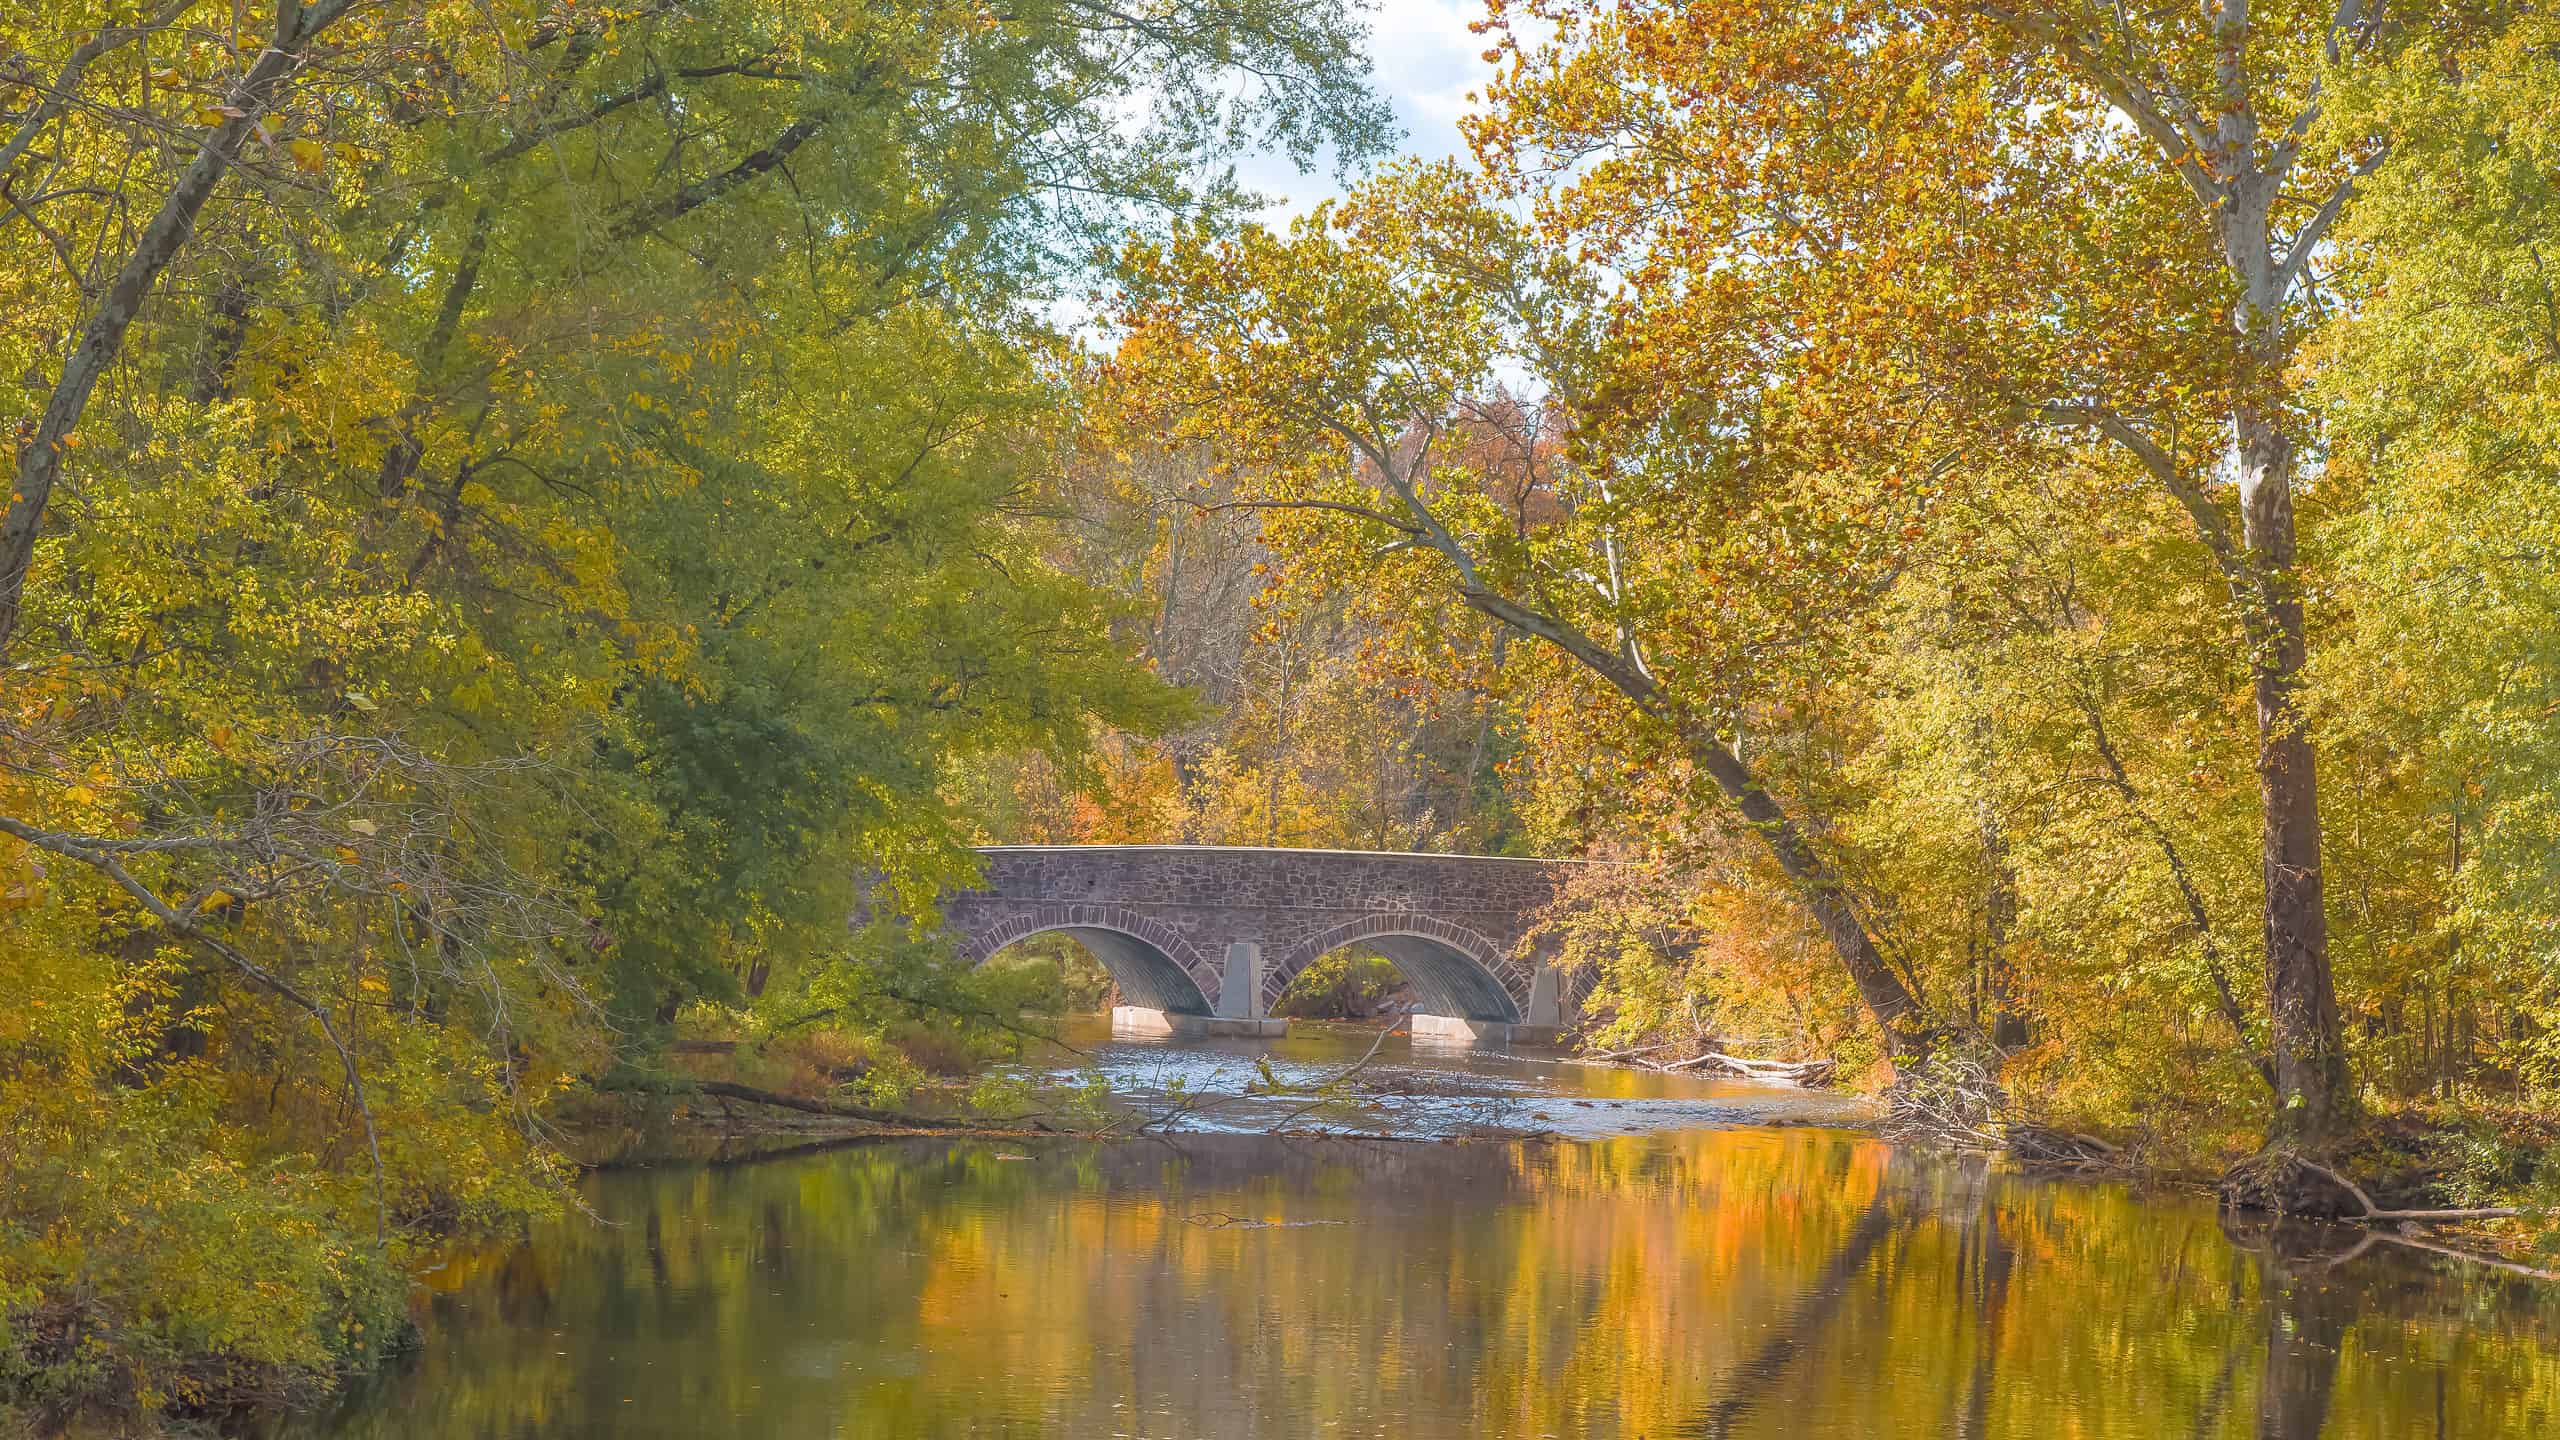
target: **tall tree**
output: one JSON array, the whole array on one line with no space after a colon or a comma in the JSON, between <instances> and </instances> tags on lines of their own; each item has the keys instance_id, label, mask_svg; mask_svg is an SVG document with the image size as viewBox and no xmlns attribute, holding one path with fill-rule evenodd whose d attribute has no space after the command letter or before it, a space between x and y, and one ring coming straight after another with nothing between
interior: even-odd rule
<instances>
[{"instance_id":1,"label":"tall tree","mask_svg":"<svg viewBox=\"0 0 2560 1440\"><path fill-rule=\"evenodd\" d=\"M1537 197L1553 224L1630 267L1641 297L1631 308L1667 370L1695 373L1702 297L1750 284L1795 321L1785 363L1832 379L1844 405L1962 418L1949 454L1979 455L2008 426L2054 427L2100 439L2169 495L2230 601L2251 676L2262 822L2261 947L2282 1133L2314 1141L2344 1127L2355 1110L2327 941L2314 735L2301 698L2308 637L2294 500L2305 456L2318 448L2293 389L2296 352L2319 312L2322 244L2385 149L2378 138L2322 124L2323 89L2375 43L2376 15L2356 0L2319 10L2210 0L2195 8L2049 3L1938 8L1881 3L1829 8L1533 4L1534 32L1494 17L1507 65L1477 135L1480 152Z\"/></svg>"},{"instance_id":2,"label":"tall tree","mask_svg":"<svg viewBox=\"0 0 2560 1440\"><path fill-rule=\"evenodd\" d=\"M2328 231L2384 150L2377 144L2314 159L2306 156L2328 69L2365 45L2372 22L2363 0L2341 0L2330 10L2262 9L2253 22L2251 0L2205 0L2197 23L2128 20L2122 10L2091 6L1985 7L1993 19L2041 46L2052 62L2135 124L2156 164L2185 183L2187 223L2209 233L2238 293L2229 315L2228 447L2213 476L2234 491L2240 519L2236 543L2196 469L2181 468L2174 443L2135 424L2110 393L2049 395L2042 413L2056 422L2091 426L2126 449L2189 506L2198 533L2236 593L2248 642L2258 733L2262 816L2263 958L2281 1131L2315 1142L2341 1129L2356 1109L2329 955L2315 750L2301 696L2307 641L2295 508L2298 472L2312 443L2290 390L2295 353L2313 321L2313 262Z\"/></svg>"},{"instance_id":3,"label":"tall tree","mask_svg":"<svg viewBox=\"0 0 2560 1440\"><path fill-rule=\"evenodd\" d=\"M1182 438L1243 461L1269 481L1243 502L1265 511L1268 532L1332 579L1414 597L1424 616L1442 594L1523 635L1615 697L1629 723L1659 738L1723 797L1815 918L1894 1055L1914 1059L1928 1044L1923 1005L1866 914L1871 907L1754 767L1743 733L1745 714L1780 697L1789 675L1816 668L1873 600L1906 541L1900 516L1928 487L1865 483L1837 447L1805 448L1781 398L1742 376L1667 414L1612 398L1596 286L1574 258L1503 215L1461 171L1444 166L1404 169L1276 235L1253 228L1231 243L1192 232L1132 253L1131 334L1120 354L1124 391ZM1543 408L1553 432L1608 421L1642 432L1642 442L1535 444L1523 420ZM1496 364L1520 367L1549 393L1539 408L1496 392ZM1691 593L1702 582L1725 604L1720 614Z\"/></svg>"}]
</instances>

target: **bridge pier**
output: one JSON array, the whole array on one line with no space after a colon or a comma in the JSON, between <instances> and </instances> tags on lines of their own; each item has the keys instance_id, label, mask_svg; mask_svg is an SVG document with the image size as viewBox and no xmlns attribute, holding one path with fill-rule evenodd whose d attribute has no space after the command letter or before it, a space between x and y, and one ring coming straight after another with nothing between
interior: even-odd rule
<instances>
[{"instance_id":1,"label":"bridge pier","mask_svg":"<svg viewBox=\"0 0 2560 1440\"><path fill-rule=\"evenodd\" d=\"M1519 1021L1511 1021L1417 1013L1409 1018L1414 1044L1426 1048L1477 1048L1502 1049L1556 1045L1570 1022L1563 977L1554 965L1541 963L1533 976L1530 995Z\"/></svg>"},{"instance_id":2,"label":"bridge pier","mask_svg":"<svg viewBox=\"0 0 2560 1440\"><path fill-rule=\"evenodd\" d=\"M1416 1013L1409 1018L1414 1046L1426 1049L1504 1049L1552 1046L1559 1042L1563 1027Z\"/></svg>"},{"instance_id":3,"label":"bridge pier","mask_svg":"<svg viewBox=\"0 0 2560 1440\"><path fill-rule=\"evenodd\" d=\"M1568 1012L1567 991L1563 975L1553 963L1540 962L1534 972L1529 1000L1524 1010L1523 1021L1526 1026L1561 1032L1573 1018Z\"/></svg>"}]
</instances>

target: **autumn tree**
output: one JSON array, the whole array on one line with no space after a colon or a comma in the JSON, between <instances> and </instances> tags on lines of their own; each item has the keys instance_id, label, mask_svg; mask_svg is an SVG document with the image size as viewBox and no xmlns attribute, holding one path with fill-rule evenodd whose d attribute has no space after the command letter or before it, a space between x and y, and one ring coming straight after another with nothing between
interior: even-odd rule
<instances>
[{"instance_id":1,"label":"autumn tree","mask_svg":"<svg viewBox=\"0 0 2560 1440\"><path fill-rule=\"evenodd\" d=\"M1532 5L1541 25L1514 31L1500 6L1491 24L1505 66L1476 139L1486 158L1539 196L1549 223L1630 267L1646 346L1685 379L1723 320L1699 317L1700 297L1745 284L1762 287L1794 321L1787 362L1821 372L1881 412L1950 417L1949 458L1997 444L2004 429L2040 426L2094 437L2171 496L2227 600L2252 679L2262 811L2262 958L2282 1131L2313 1142L2344 1127L2355 1111L2327 940L2314 734L2301 698L2310 626L2298 552L2296 491L2320 444L2296 393L2295 356L2322 309L2324 243L2388 148L2385 134L2324 121L2325 92L2405 33L2366 5L2278 8L2214 0L2200 7L2011 6L1794 8Z\"/></svg>"},{"instance_id":2,"label":"autumn tree","mask_svg":"<svg viewBox=\"0 0 2560 1440\"><path fill-rule=\"evenodd\" d=\"M1257 502L1262 478L1201 447L1154 444L1144 417L1113 405L1107 376L1086 373L1078 448L1063 473L1035 502L1054 523L1059 568L1107 584L1127 601L1117 638L1200 703L1188 721L1164 736L1107 735L1091 771L1068 771L1030 753L963 775L961 786L986 835L997 842L1138 841L1501 852L1518 841L1501 764L1516 744L1516 724L1495 683L1507 642L1501 629L1479 618L1425 637L1409 630L1393 597L1357 584L1341 587L1288 561L1265 541Z\"/></svg>"},{"instance_id":3,"label":"autumn tree","mask_svg":"<svg viewBox=\"0 0 2560 1440\"><path fill-rule=\"evenodd\" d=\"M1104 724L1145 734L1183 710L1113 639L1113 597L1054 566L1037 496L1069 447L1066 375L1044 311L1106 231L1228 212L1245 199L1206 156L1237 145L1361 156L1383 122L1359 83L1357 21L1331 5L1169 6L1147 27L1085 0L1040 0L997 17L967 6L458 4L427 0L99 3L14 7L0 21L0 337L13 482L0 547L0 982L15 996L0 1031L0 1407L27 1385L121 1387L211 1406L219 1381L322 1383L394 1338L409 1247L557 1204L562 1167L553 1107L654 1058L686 1005L779 1005L821 989L874 1017L950 976L930 946L846 935L855 876L880 873L909 914L970 863L943 785L952 767L1025 748L1072 759ZM36 1344L73 1310L131 1342L114 1367L62 1368Z\"/></svg>"},{"instance_id":4,"label":"autumn tree","mask_svg":"<svg viewBox=\"0 0 2560 1440\"><path fill-rule=\"evenodd\" d=\"M1525 406L1496 394L1496 365L1520 367L1552 398L1551 433L1613 417L1599 293L1587 271L1504 214L1455 166L1398 170L1339 209L1321 208L1280 235L1250 228L1232 241L1190 232L1135 252L1122 383L1178 437L1213 446L1271 478L1251 499L1282 544L1300 550L1332 581L1423 597L1439 593L1531 640L1615 697L1627 723L1665 736L1733 808L1808 907L1898 1057L1921 1054L1929 1024L1854 892L1754 767L1743 719L1865 615L1907 542L1897 513L1926 500L1926 476L1875 484L1839 446L1807 445L1785 405L1747 377L1640 420L1642 444L1516 445L1497 469L1465 437L1517 427ZM1723 606L1697 604L1699 584L1714 588Z\"/></svg>"},{"instance_id":5,"label":"autumn tree","mask_svg":"<svg viewBox=\"0 0 2560 1440\"><path fill-rule=\"evenodd\" d=\"M2394 1075L2402 1089L2450 1095L2484 1069L2512 1074L2539 1091L2560 1076L2551 922L2560 911L2553 825L2560 760L2547 719L2555 702L2552 484L2560 449L2554 249L2560 238L2560 62L2552 16L2521 12L2483 33L2451 27L2413 38L2340 78L2323 103L2337 126L2391 138L2390 157L2366 179L2335 230L2342 304L2306 357L2309 396L2323 425L2321 484L2335 497L2333 589L2354 603L2334 642L2314 663L2316 715L2358 747L2387 800L2389 848L2369 862L2391 889L2414 892L2416 919L2378 989L2395 1040Z\"/></svg>"}]
</instances>

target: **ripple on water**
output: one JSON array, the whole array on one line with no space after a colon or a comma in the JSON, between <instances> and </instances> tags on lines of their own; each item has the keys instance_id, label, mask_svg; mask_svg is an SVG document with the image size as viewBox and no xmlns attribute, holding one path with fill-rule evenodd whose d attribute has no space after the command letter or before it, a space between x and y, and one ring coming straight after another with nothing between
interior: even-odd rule
<instances>
[{"instance_id":1,"label":"ripple on water","mask_svg":"<svg viewBox=\"0 0 2560 1440\"><path fill-rule=\"evenodd\" d=\"M1858 1097L1755 1082L1588 1065L1548 1055L1415 1047L1407 1037L1391 1036L1371 1054L1375 1031L1299 1024L1283 1040L1188 1043L1133 1041L1069 1034L1082 1051L1035 1072L1040 1084L1069 1084L1098 1074L1118 1097L1142 1113L1166 1117L1165 1128L1216 1133L1259 1133L1281 1123L1293 1130L1441 1138L1506 1130L1549 1131L1570 1138L1593 1139L1686 1129L1797 1125L1844 1127L1862 1124L1871 1108ZM1339 1101L1309 1108L1329 1087Z\"/></svg>"}]
</instances>

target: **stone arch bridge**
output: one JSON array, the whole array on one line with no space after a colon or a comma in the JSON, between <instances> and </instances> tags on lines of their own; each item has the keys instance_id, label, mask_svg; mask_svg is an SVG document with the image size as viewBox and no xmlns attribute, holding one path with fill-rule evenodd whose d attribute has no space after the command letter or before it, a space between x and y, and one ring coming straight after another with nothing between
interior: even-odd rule
<instances>
[{"instance_id":1,"label":"stone arch bridge","mask_svg":"<svg viewBox=\"0 0 2560 1440\"><path fill-rule=\"evenodd\" d=\"M1126 1003L1114 1012L1115 1028L1146 1033L1278 1033L1268 1009L1301 971L1328 953L1356 943L1376 949L1395 962L1423 1006L1413 1020L1416 1037L1533 1043L1554 1038L1575 996L1527 938L1567 870L1587 862L1409 853L1166 845L994 846L982 849L982 885L942 899L944 927L972 963L1033 935L1062 932L1081 942L1112 974Z\"/></svg>"}]
</instances>

